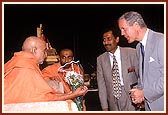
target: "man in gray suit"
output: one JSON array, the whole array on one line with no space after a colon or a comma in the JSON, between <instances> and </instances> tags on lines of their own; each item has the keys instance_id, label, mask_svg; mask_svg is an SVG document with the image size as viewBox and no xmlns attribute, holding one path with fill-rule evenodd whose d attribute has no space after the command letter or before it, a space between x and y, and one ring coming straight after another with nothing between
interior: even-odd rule
<instances>
[{"instance_id":1,"label":"man in gray suit","mask_svg":"<svg viewBox=\"0 0 168 115\"><path fill-rule=\"evenodd\" d=\"M117 29L115 28L116 29L111 29L104 32L103 35L103 44L106 50L107 51L97 57L97 80L99 93L99 97L101 105L103 111L134 111L136 110L135 107L132 102L130 97L129 92L131 88L130 86L137 83L138 75L138 61L136 56L136 52L134 48L123 48L118 46L119 38L116 33L117 33ZM119 73L122 92L121 96L118 100L113 94L114 94L112 89L114 85L113 81L112 83L113 76L112 78L113 59L113 55L115 56L119 67Z\"/></svg>"},{"instance_id":2,"label":"man in gray suit","mask_svg":"<svg viewBox=\"0 0 168 115\"><path fill-rule=\"evenodd\" d=\"M164 109L164 35L161 33L155 32L148 28L144 21L142 17L139 13L132 11L131 11L122 15L118 20L118 24L121 31L121 35L123 35L128 41L128 43L132 43L134 41L139 41L139 42L136 47L138 58L139 56L139 71L140 79L138 85L142 88L133 89L131 90L131 94L132 100L134 104L141 103L144 99L145 105L145 110L148 111L163 111ZM141 49L141 43L144 47L144 54L142 55L141 51L143 51L143 49Z\"/></svg>"}]
</instances>

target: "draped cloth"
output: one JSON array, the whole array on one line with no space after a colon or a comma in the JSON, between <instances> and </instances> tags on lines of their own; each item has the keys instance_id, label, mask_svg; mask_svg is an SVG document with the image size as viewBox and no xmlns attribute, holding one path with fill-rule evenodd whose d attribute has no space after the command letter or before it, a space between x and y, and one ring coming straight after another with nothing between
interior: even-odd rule
<instances>
[{"instance_id":1,"label":"draped cloth","mask_svg":"<svg viewBox=\"0 0 168 115\"><path fill-rule=\"evenodd\" d=\"M44 79L43 79L41 71L33 54L26 52L21 51L16 53L15 53L11 60L8 61L4 66L4 104L6 105L10 104L19 105L22 103L28 104L29 103L40 102L38 103L45 102L54 101L54 99L59 92L54 91L54 89L50 87ZM69 105L71 101L66 101L68 104L69 110L73 110L72 109Z\"/></svg>"},{"instance_id":2,"label":"draped cloth","mask_svg":"<svg viewBox=\"0 0 168 115\"><path fill-rule=\"evenodd\" d=\"M65 101L57 101L41 102L36 102L22 103L12 104L14 103L10 104L5 104L4 107L4 112L21 112L25 113L29 112L30 114L30 112L37 113L46 113L51 112L49 113L53 112L51 113L63 112L76 111L77 113L78 109L75 103L71 100L67 100Z\"/></svg>"},{"instance_id":3,"label":"draped cloth","mask_svg":"<svg viewBox=\"0 0 168 115\"><path fill-rule=\"evenodd\" d=\"M66 74L65 72L59 72L58 69L59 67L60 69L61 65L60 63L55 63L52 65L48 66L42 70L42 73L45 80L47 81L51 79L55 79L56 81L61 83L63 84L64 92L67 93L71 91L71 89L69 85L65 80L64 78ZM79 73L83 74L82 69L81 71L80 67L75 64L72 66L74 67L74 71L78 73L81 72ZM71 67L65 70L69 71L73 71L71 69L73 68Z\"/></svg>"}]
</instances>

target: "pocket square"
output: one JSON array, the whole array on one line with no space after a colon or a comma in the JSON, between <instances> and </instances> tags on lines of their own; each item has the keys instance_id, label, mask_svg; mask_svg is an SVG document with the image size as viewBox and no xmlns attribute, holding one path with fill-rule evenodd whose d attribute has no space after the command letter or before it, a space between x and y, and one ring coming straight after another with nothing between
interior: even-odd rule
<instances>
[{"instance_id":1,"label":"pocket square","mask_svg":"<svg viewBox=\"0 0 168 115\"><path fill-rule=\"evenodd\" d=\"M135 67L132 67L128 68L128 73L133 72L135 72Z\"/></svg>"},{"instance_id":2,"label":"pocket square","mask_svg":"<svg viewBox=\"0 0 168 115\"><path fill-rule=\"evenodd\" d=\"M151 56L149 62L151 62L155 61Z\"/></svg>"}]
</instances>

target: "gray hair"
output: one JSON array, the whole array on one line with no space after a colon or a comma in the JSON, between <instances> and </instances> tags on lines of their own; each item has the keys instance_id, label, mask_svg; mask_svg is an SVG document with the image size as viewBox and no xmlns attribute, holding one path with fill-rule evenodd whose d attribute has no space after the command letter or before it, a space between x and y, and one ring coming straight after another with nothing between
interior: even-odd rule
<instances>
[{"instance_id":1,"label":"gray hair","mask_svg":"<svg viewBox=\"0 0 168 115\"><path fill-rule=\"evenodd\" d=\"M129 11L131 12L127 12L122 15L118 20L118 21L122 19L125 19L130 26L131 26L136 22L139 24L140 28L147 27L147 26L144 21L141 15L142 14L137 13L139 12Z\"/></svg>"}]
</instances>

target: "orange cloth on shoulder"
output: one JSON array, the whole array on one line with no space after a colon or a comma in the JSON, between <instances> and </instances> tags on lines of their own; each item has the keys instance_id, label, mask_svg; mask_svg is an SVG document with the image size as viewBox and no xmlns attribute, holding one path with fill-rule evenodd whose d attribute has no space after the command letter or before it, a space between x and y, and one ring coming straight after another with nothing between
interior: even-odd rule
<instances>
[{"instance_id":1,"label":"orange cloth on shoulder","mask_svg":"<svg viewBox=\"0 0 168 115\"><path fill-rule=\"evenodd\" d=\"M42 73L45 80L48 80L53 78L63 83L64 91L66 93L70 92L71 90L70 86L69 85L64 79L66 73L59 72L58 69L60 66L61 68L61 64L59 63L55 63L52 65L48 66L42 70ZM82 70L75 64L72 66L74 67L74 71L78 73L81 72L79 73L83 74ZM65 69L68 71L72 71L72 70L71 66L69 69Z\"/></svg>"},{"instance_id":2,"label":"orange cloth on shoulder","mask_svg":"<svg viewBox=\"0 0 168 115\"><path fill-rule=\"evenodd\" d=\"M29 53L21 51L16 53L15 53L11 60L8 61L4 66L4 102L5 104L10 103L17 103L30 102L49 101L54 99L56 93L47 83L43 78L40 70L36 60L34 56L30 53Z\"/></svg>"}]
</instances>

